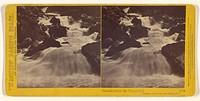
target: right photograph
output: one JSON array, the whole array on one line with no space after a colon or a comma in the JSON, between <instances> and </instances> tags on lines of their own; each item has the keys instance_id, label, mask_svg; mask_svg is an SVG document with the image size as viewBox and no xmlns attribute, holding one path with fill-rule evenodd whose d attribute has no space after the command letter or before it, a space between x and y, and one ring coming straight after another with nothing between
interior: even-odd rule
<instances>
[{"instance_id":1,"label":"right photograph","mask_svg":"<svg viewBox=\"0 0 200 101\"><path fill-rule=\"evenodd\" d=\"M102 40L101 61L101 65L102 87L109 88L111 87L116 88L184 88L184 70L185 36L185 24L186 6L102 6Z\"/></svg>"}]
</instances>

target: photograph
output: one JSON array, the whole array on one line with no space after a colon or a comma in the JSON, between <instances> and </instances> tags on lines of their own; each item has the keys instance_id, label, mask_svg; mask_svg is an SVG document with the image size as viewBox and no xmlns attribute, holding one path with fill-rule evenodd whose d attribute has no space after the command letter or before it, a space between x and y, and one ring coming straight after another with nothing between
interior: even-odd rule
<instances>
[{"instance_id":1,"label":"photograph","mask_svg":"<svg viewBox=\"0 0 200 101\"><path fill-rule=\"evenodd\" d=\"M184 80L185 74L184 70L185 64L184 65L185 59L185 24L186 6L102 6L102 37L101 62L102 82L102 87L107 88L172 88L184 88Z\"/></svg>"},{"instance_id":2,"label":"photograph","mask_svg":"<svg viewBox=\"0 0 200 101\"><path fill-rule=\"evenodd\" d=\"M43 6L17 6L17 71L17 87L20 88L95 88L100 87L100 35L100 6Z\"/></svg>"}]
</instances>

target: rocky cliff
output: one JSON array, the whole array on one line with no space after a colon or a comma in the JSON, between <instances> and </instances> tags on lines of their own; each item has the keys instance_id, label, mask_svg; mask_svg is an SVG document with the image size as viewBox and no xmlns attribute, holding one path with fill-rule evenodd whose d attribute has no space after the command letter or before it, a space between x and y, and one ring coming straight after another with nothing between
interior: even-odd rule
<instances>
[{"instance_id":1,"label":"rocky cliff","mask_svg":"<svg viewBox=\"0 0 200 101\"><path fill-rule=\"evenodd\" d=\"M185 41L181 41L177 43L169 44L167 45L162 47L162 53L167 59L170 64L172 69L172 73L180 76L184 76L184 59L185 45Z\"/></svg>"},{"instance_id":2,"label":"rocky cliff","mask_svg":"<svg viewBox=\"0 0 200 101\"><path fill-rule=\"evenodd\" d=\"M17 26L17 34L19 47L17 48L21 47L19 48L26 48L24 47L23 47L22 42L23 44L24 39L29 38L34 42L36 40L40 40L38 41L42 40L42 38L46 36L45 31L44 33L45 27L43 26L38 24L39 20L37 19L40 17L45 17L45 15L39 7L31 6L19 6L21 7L17 7L17 22L18 20L17 24L18 28ZM29 45L24 45L27 46Z\"/></svg>"},{"instance_id":3,"label":"rocky cliff","mask_svg":"<svg viewBox=\"0 0 200 101\"><path fill-rule=\"evenodd\" d=\"M89 62L92 68L92 72L98 75L100 75L100 41L98 42L90 43L85 45L82 47L82 51L83 55L87 57L87 59Z\"/></svg>"}]
</instances>

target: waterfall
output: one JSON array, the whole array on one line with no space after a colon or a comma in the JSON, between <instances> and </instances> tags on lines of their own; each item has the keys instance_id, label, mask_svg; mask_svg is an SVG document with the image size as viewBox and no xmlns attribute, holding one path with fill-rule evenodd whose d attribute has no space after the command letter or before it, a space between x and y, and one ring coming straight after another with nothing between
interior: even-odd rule
<instances>
[{"instance_id":1,"label":"waterfall","mask_svg":"<svg viewBox=\"0 0 200 101\"><path fill-rule=\"evenodd\" d=\"M83 36L84 31L88 31L84 29L86 28L80 28L80 23L76 22L70 25L68 19L69 21L69 17L67 16L63 16L57 15L56 18L60 19L61 25L69 28L67 35L67 37L63 37L56 39L56 40L60 42L62 46L63 47L57 48L50 48L46 49L40 54L38 54L40 58L35 61L39 61L39 62L32 66L27 66L30 68L27 70L29 74L31 74L35 76L42 75L62 75L83 74L91 74L91 67L86 58L81 52L81 47L86 44L89 43L95 42L92 36L97 36L97 33L92 34L89 36ZM68 42L68 44L63 44L61 43ZM43 22L48 22L49 20L45 21L40 21ZM46 19L41 19L44 20Z\"/></svg>"},{"instance_id":2,"label":"waterfall","mask_svg":"<svg viewBox=\"0 0 200 101\"><path fill-rule=\"evenodd\" d=\"M103 59L102 60L102 74L103 84L101 84L105 87L160 87L158 86L165 87L173 87L178 84L181 88L183 85L183 78L175 76L172 73L170 64L168 62L164 56L160 52L162 47L167 44L174 43L175 43L174 37L175 39L177 36L177 34L175 34L169 37L164 36L164 33L168 31L168 29L162 29L160 23L156 23L152 26L150 22L150 17L148 16L144 17L140 16L137 18L142 20L142 25L149 28L148 35L148 37L144 37L137 40L141 43L143 47L139 48L129 48L110 57L104 57L104 55L102 55ZM177 82L173 82L173 78L177 80Z\"/></svg>"},{"instance_id":3,"label":"waterfall","mask_svg":"<svg viewBox=\"0 0 200 101\"><path fill-rule=\"evenodd\" d=\"M89 43L95 42L94 38L97 37L98 33L94 33L89 36L83 36L83 33L88 31L88 29L86 28L80 28L80 23L76 22L70 25L68 19L69 21L69 16L63 16L57 15L56 19L57 18L59 18L62 25L69 28L68 31L67 36L56 39L56 41L59 41L61 45L59 48L51 47L39 52L32 57L37 57L34 59L28 59L23 57L23 54L18 54L18 87L98 87L99 85L99 76L95 75L92 74L91 67L87 59L81 52L81 47L86 44ZM45 25L50 25L49 19L45 19L41 18L40 24L41 23Z\"/></svg>"}]
</instances>

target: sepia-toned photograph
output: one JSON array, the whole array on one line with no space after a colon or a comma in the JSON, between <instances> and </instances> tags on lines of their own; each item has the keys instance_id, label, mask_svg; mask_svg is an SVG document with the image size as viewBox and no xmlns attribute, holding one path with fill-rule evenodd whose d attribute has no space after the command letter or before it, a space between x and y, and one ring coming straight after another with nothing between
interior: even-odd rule
<instances>
[{"instance_id":1,"label":"sepia-toned photograph","mask_svg":"<svg viewBox=\"0 0 200 101\"><path fill-rule=\"evenodd\" d=\"M18 6L17 9L17 88L57 88L85 88L100 87L100 7L96 6Z\"/></svg>"},{"instance_id":2,"label":"sepia-toned photograph","mask_svg":"<svg viewBox=\"0 0 200 101\"><path fill-rule=\"evenodd\" d=\"M186 6L102 6L102 48L101 52L102 68L101 70L102 74L102 87L113 88L111 87L118 88L184 88L184 72L185 32L185 22Z\"/></svg>"},{"instance_id":3,"label":"sepia-toned photograph","mask_svg":"<svg viewBox=\"0 0 200 101\"><path fill-rule=\"evenodd\" d=\"M196 88L197 61L196 56L196 33L197 27L196 23L197 19L196 17L197 11L196 5L188 4L86 4L9 4L5 7L4 48L4 80L4 93L8 96L108 96L185 96L195 96Z\"/></svg>"},{"instance_id":4,"label":"sepia-toned photograph","mask_svg":"<svg viewBox=\"0 0 200 101\"><path fill-rule=\"evenodd\" d=\"M17 9L17 88L90 88L94 87L115 88L184 88L185 64L184 65L185 49L185 22L186 6L102 6L102 15L100 6L18 6Z\"/></svg>"}]
</instances>

